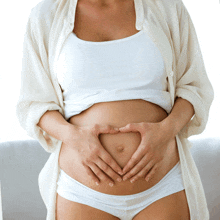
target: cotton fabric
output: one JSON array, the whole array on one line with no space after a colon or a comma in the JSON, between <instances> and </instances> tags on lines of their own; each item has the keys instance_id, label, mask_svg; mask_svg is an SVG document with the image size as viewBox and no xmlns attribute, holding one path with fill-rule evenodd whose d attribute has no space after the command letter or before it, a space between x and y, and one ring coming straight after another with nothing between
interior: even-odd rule
<instances>
[{"instance_id":1,"label":"cotton fabric","mask_svg":"<svg viewBox=\"0 0 220 220\"><path fill-rule=\"evenodd\" d=\"M57 183L58 184L57 191L60 196L69 200L87 205L103 211L117 217L121 220L131 220L140 212L154 202L160 199L170 195L184 190L181 170L179 161L158 183L149 189L142 192L129 195L112 195L104 193L99 192L88 187L67 175L61 168L60 171L60 176Z\"/></svg>"},{"instance_id":2,"label":"cotton fabric","mask_svg":"<svg viewBox=\"0 0 220 220\"><path fill-rule=\"evenodd\" d=\"M187 125L178 133L179 141L178 147L183 180L190 211L191 220L206 220L210 218L204 191L198 170L190 152L191 144L188 139L188 137L202 133L206 126L208 120L210 107L214 98L214 92L206 71L200 47L194 26L190 16L182 0L134 0L136 15L136 21L135 25L137 30L144 30L157 46L162 54L165 64L165 70L168 77L168 90L171 96L172 105L173 107L176 97L180 97L189 101L194 106L195 114ZM47 215L46 220L55 220L56 190L59 171L58 162L59 154L62 142L51 136L44 131L37 125L40 119L46 111L57 110L64 116L64 106L62 92L57 79L54 68L59 54L67 37L72 31L74 27L75 11L77 0L43 0L36 5L32 9L27 22L26 31L24 37L20 96L16 106L16 113L21 126L24 128L29 136L37 140L45 150L51 154L48 160L39 174L39 185L40 193L47 209Z\"/></svg>"},{"instance_id":3,"label":"cotton fabric","mask_svg":"<svg viewBox=\"0 0 220 220\"><path fill-rule=\"evenodd\" d=\"M159 50L144 30L142 30L131 36L121 39L110 41L98 42L84 41L77 37L74 33L70 33L63 45L62 49L57 60L55 69L59 84L63 90L64 108L64 117L67 121L74 115L79 114L96 103L114 101L134 99L142 99L160 106L169 114L172 108L170 93L166 90L168 86L167 75L165 71L163 58Z\"/></svg>"}]
</instances>

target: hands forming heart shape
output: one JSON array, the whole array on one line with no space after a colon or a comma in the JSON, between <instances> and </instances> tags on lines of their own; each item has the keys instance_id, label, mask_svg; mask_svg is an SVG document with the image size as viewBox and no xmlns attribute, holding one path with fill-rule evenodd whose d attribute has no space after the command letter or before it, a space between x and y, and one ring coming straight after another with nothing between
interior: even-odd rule
<instances>
[{"instance_id":1,"label":"hands forming heart shape","mask_svg":"<svg viewBox=\"0 0 220 220\"><path fill-rule=\"evenodd\" d=\"M160 167L160 163L166 155L168 144L174 136L171 131L173 129L166 126L161 122L152 123L144 122L139 123L132 123L128 124L124 127L119 128L119 131L123 133L130 132L139 132L141 135L141 142L137 149L132 156L126 165L123 169L123 175L126 173L122 180L126 180L132 178L130 181L133 182L139 178L143 176L146 181L149 181L158 169Z\"/></svg>"}]
</instances>

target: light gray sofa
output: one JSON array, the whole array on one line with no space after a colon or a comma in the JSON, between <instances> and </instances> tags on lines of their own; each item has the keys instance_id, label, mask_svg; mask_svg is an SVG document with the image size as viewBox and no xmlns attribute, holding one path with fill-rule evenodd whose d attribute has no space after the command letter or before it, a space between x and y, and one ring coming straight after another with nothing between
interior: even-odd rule
<instances>
[{"instance_id":1,"label":"light gray sofa","mask_svg":"<svg viewBox=\"0 0 220 220\"><path fill-rule=\"evenodd\" d=\"M22 141L18 141L4 142L0 143L0 176L2 196L3 216L3 220L46 220L46 208L41 198L38 186L38 177L39 173L48 159L49 155L40 145L38 141L34 140L26 140ZM195 140L191 141L193 146L190 150L198 168L204 188L210 213L210 220L220 220L220 138L207 138L205 139Z\"/></svg>"}]
</instances>

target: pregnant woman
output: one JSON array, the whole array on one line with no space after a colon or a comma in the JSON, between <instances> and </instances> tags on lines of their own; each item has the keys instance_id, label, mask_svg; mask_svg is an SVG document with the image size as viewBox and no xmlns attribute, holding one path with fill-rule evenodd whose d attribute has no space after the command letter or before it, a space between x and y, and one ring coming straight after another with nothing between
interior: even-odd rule
<instances>
[{"instance_id":1,"label":"pregnant woman","mask_svg":"<svg viewBox=\"0 0 220 220\"><path fill-rule=\"evenodd\" d=\"M29 18L25 37L21 95L16 107L20 123L30 136L38 140L45 150L51 154L39 176L40 191L48 212L47 220L162 220L208 220L209 216L205 197L198 171L190 154L187 138L204 130L214 93L204 68L196 33L189 15L181 0L156 1L144 0L88 0L54 1L44 0L33 9Z\"/></svg>"}]
</instances>

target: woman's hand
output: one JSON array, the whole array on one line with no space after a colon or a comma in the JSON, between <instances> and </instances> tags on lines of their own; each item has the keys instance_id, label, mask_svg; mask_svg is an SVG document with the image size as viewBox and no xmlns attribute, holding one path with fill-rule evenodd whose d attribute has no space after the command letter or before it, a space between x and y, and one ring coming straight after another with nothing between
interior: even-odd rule
<instances>
[{"instance_id":1,"label":"woman's hand","mask_svg":"<svg viewBox=\"0 0 220 220\"><path fill-rule=\"evenodd\" d=\"M133 178L129 181L136 181L138 178L143 177L148 181L154 174L158 169L160 167L160 163L164 158L166 156L166 152L168 148L169 143L173 137L170 129L166 127L160 122L154 123L143 122L139 123L132 123L128 124L124 127L119 128L120 132L140 132L141 136L141 142L137 149L134 153L131 158L123 169L123 180L128 180L126 179ZM128 171L130 171L125 175L124 175Z\"/></svg>"},{"instance_id":2,"label":"woman's hand","mask_svg":"<svg viewBox=\"0 0 220 220\"><path fill-rule=\"evenodd\" d=\"M114 181L112 179L116 181L118 178L122 180L120 173L122 174L122 169L112 157L104 148L100 142L98 136L102 133L106 133L115 134L119 132L119 130L109 125L103 126L97 124L90 126L70 126L69 132L66 136L64 143L64 148L60 150L62 150L61 155L65 155L60 158L59 163L64 166L75 166L75 160L85 169L85 174L89 175L92 181L99 183L101 179L104 182L108 181L114 185ZM72 158L76 158L74 161ZM67 152L63 154L62 152Z\"/></svg>"}]
</instances>

